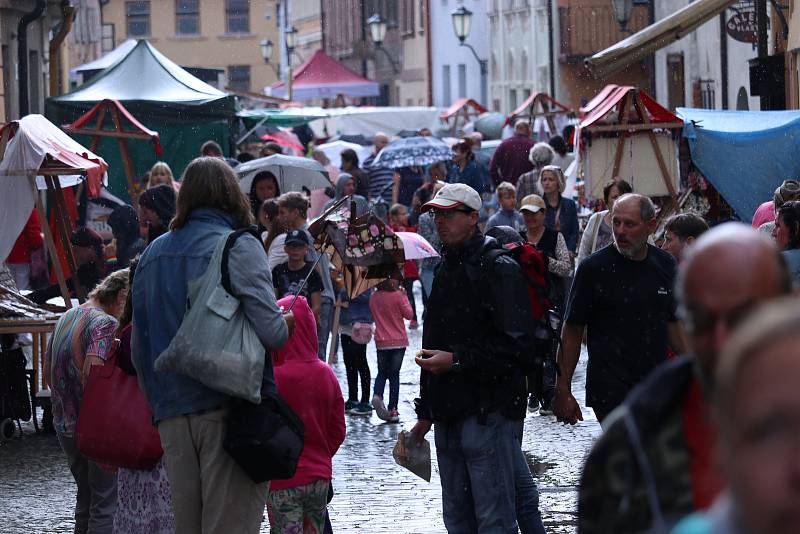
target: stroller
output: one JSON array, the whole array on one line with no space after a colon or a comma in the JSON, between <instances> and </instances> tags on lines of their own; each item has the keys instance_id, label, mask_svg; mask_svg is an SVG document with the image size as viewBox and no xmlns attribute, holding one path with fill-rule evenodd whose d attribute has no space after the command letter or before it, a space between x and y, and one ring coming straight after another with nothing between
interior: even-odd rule
<instances>
[{"instance_id":1,"label":"stroller","mask_svg":"<svg viewBox=\"0 0 800 534\"><path fill-rule=\"evenodd\" d=\"M13 335L9 341L5 335L0 346L0 443L11 439L17 434L17 429L22 432L21 421L29 421L33 414L30 393L32 374L26 370L26 359L21 348L13 348Z\"/></svg>"}]
</instances>

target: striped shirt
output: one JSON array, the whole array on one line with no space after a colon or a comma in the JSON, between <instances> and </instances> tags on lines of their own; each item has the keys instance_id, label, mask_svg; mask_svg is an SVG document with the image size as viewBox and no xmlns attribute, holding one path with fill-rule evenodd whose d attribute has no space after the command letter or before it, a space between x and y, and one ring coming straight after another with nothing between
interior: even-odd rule
<instances>
[{"instance_id":1,"label":"striped shirt","mask_svg":"<svg viewBox=\"0 0 800 534\"><path fill-rule=\"evenodd\" d=\"M386 167L372 167L372 163L377 155L373 154L364 160L363 165L364 169L368 172L370 177L369 188L369 195L370 199L376 199L380 196L389 203L392 199L392 188L389 184L393 183L394 170Z\"/></svg>"}]
</instances>

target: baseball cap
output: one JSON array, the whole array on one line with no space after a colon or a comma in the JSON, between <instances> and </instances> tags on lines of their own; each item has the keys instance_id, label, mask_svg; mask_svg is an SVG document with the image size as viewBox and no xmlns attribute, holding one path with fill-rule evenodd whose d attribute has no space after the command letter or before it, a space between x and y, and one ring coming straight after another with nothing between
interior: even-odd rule
<instances>
[{"instance_id":1,"label":"baseball cap","mask_svg":"<svg viewBox=\"0 0 800 534\"><path fill-rule=\"evenodd\" d=\"M303 230L293 230L287 234L285 241L285 246L302 245L307 246L311 244L310 239L307 233Z\"/></svg>"},{"instance_id":2,"label":"baseball cap","mask_svg":"<svg viewBox=\"0 0 800 534\"><path fill-rule=\"evenodd\" d=\"M465 184L457 183L445 185L435 196L432 200L423 205L422 210L424 212L433 208L440 209L450 209L462 207L466 207L476 211L480 210L482 203L481 197L475 189Z\"/></svg>"},{"instance_id":3,"label":"baseball cap","mask_svg":"<svg viewBox=\"0 0 800 534\"><path fill-rule=\"evenodd\" d=\"M522 199L521 204L520 211L528 211L532 213L537 213L542 210L546 208L543 198L536 194L528 195Z\"/></svg>"}]
</instances>

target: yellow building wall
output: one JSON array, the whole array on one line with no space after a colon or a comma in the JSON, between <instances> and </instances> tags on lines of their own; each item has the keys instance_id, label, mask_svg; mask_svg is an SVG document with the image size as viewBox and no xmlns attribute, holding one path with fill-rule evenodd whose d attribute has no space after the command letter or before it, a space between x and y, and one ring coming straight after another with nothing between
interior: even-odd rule
<instances>
[{"instance_id":1,"label":"yellow building wall","mask_svg":"<svg viewBox=\"0 0 800 534\"><path fill-rule=\"evenodd\" d=\"M276 14L276 0L250 0L249 34L226 34L225 0L200 0L200 34L196 36L176 35L175 0L151 0L150 32L149 42L175 63L183 66L225 69L226 77L230 65L250 65L251 92L262 93L264 87L275 82L277 78L271 67L266 65L262 57L259 44L264 38L278 43L278 22ZM111 0L102 7L103 23L115 25L115 46L128 39L125 15L125 0ZM277 61L277 53L274 53L273 62Z\"/></svg>"}]
</instances>

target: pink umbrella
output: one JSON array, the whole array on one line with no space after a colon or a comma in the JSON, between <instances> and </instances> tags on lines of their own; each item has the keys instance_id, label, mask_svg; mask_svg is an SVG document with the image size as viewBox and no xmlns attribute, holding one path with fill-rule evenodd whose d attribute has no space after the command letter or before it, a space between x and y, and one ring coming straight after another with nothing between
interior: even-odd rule
<instances>
[{"instance_id":1,"label":"pink umbrella","mask_svg":"<svg viewBox=\"0 0 800 534\"><path fill-rule=\"evenodd\" d=\"M417 233L409 232L395 232L402 242L404 257L407 260L413 260L434 257L438 257L439 253L435 249L426 239Z\"/></svg>"}]
</instances>

